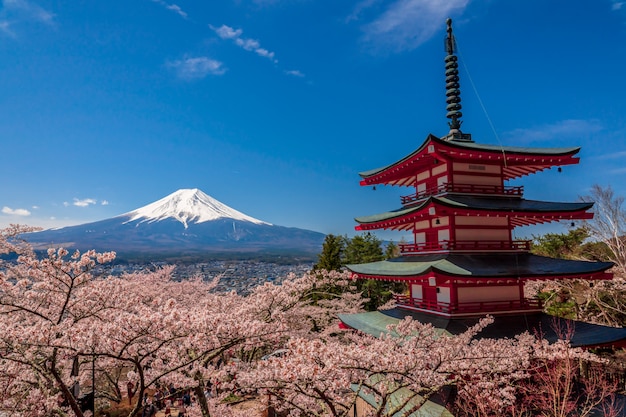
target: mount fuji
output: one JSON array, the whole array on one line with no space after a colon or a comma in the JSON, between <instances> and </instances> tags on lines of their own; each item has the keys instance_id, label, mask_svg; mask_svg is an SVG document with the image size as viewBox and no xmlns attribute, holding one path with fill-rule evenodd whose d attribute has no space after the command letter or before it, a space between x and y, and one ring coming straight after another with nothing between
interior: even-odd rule
<instances>
[{"instance_id":1,"label":"mount fuji","mask_svg":"<svg viewBox=\"0 0 626 417\"><path fill-rule=\"evenodd\" d=\"M116 251L119 256L129 258L138 257L142 258L211 257L217 254L233 256L246 254L291 256L312 255L320 252L325 235L321 233L303 229L279 226L251 217L220 202L198 189L181 189L159 200L140 208L112 218L95 222L26 234L22 236L39 250L54 246L81 250Z\"/></svg>"}]
</instances>

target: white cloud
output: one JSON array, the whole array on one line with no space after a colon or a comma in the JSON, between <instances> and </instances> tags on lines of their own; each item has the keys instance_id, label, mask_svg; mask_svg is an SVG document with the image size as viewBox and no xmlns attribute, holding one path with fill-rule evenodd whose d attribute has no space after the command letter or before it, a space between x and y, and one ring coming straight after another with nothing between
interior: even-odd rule
<instances>
[{"instance_id":1,"label":"white cloud","mask_svg":"<svg viewBox=\"0 0 626 417\"><path fill-rule=\"evenodd\" d=\"M38 5L29 1L23 0L3 0L3 8L2 12L6 14L15 14L21 19L37 21L48 24L53 24L54 14L49 12Z\"/></svg>"},{"instance_id":2,"label":"white cloud","mask_svg":"<svg viewBox=\"0 0 626 417\"><path fill-rule=\"evenodd\" d=\"M247 51L253 52L262 57L267 58L275 63L279 62L275 58L275 53L261 47L260 43L258 40L250 38L245 38L241 37L243 30L241 29L235 29L226 25L218 27L211 25L208 26L222 39L227 39L232 40L238 46Z\"/></svg>"},{"instance_id":3,"label":"white cloud","mask_svg":"<svg viewBox=\"0 0 626 417\"><path fill-rule=\"evenodd\" d=\"M624 4L624 2L620 1L613 1L612 4L612 10L614 11L621 10Z\"/></svg>"},{"instance_id":4,"label":"white cloud","mask_svg":"<svg viewBox=\"0 0 626 417\"><path fill-rule=\"evenodd\" d=\"M2 6L0 9L0 34L4 34L13 38L18 38L14 28L18 26L23 22L36 22L50 25L54 25L54 14L29 1L23 0L0 0Z\"/></svg>"},{"instance_id":5,"label":"white cloud","mask_svg":"<svg viewBox=\"0 0 626 417\"><path fill-rule=\"evenodd\" d=\"M302 78L303 77L305 77L305 74L298 70L289 70L284 72L288 75L289 75Z\"/></svg>"},{"instance_id":6,"label":"white cloud","mask_svg":"<svg viewBox=\"0 0 626 417\"><path fill-rule=\"evenodd\" d=\"M265 57L271 59L273 59L275 54L263 48L258 48L254 51L260 56Z\"/></svg>"},{"instance_id":7,"label":"white cloud","mask_svg":"<svg viewBox=\"0 0 626 417\"><path fill-rule=\"evenodd\" d=\"M86 207L90 205L93 205L97 203L97 200L89 198L84 199L80 199L74 198L73 201L72 205L79 207Z\"/></svg>"},{"instance_id":8,"label":"white cloud","mask_svg":"<svg viewBox=\"0 0 626 417\"><path fill-rule=\"evenodd\" d=\"M205 57L194 57L192 58L186 58L168 63L167 65L175 70L179 78L187 80L201 79L209 75L221 75L226 72L226 68L224 67L222 62Z\"/></svg>"},{"instance_id":9,"label":"white cloud","mask_svg":"<svg viewBox=\"0 0 626 417\"><path fill-rule=\"evenodd\" d=\"M176 13L180 16L184 18L188 18L188 14L184 11L183 11L181 7L176 4L170 4L162 0L152 0L153 2L158 4L164 7L168 10L170 10Z\"/></svg>"},{"instance_id":10,"label":"white cloud","mask_svg":"<svg viewBox=\"0 0 626 417\"><path fill-rule=\"evenodd\" d=\"M593 120L568 119L551 124L525 129L516 129L502 135L509 141L520 143L540 142L550 140L556 138L579 137L585 135L596 133L602 131L603 127L599 121Z\"/></svg>"},{"instance_id":11,"label":"white cloud","mask_svg":"<svg viewBox=\"0 0 626 417\"><path fill-rule=\"evenodd\" d=\"M351 14L345 19L346 23L360 19L362 14L365 10L370 8L376 4L380 2L380 0L364 0L356 4Z\"/></svg>"},{"instance_id":12,"label":"white cloud","mask_svg":"<svg viewBox=\"0 0 626 417\"><path fill-rule=\"evenodd\" d=\"M31 214L31 212L25 209L19 209L21 208L16 209L12 209L6 206L5 205L2 209L2 213L9 215L19 216L23 216L23 217L32 215Z\"/></svg>"},{"instance_id":13,"label":"white cloud","mask_svg":"<svg viewBox=\"0 0 626 417\"><path fill-rule=\"evenodd\" d=\"M101 203L101 205L105 206L108 205L109 205L109 204L108 200L102 200Z\"/></svg>"},{"instance_id":14,"label":"white cloud","mask_svg":"<svg viewBox=\"0 0 626 417\"><path fill-rule=\"evenodd\" d=\"M221 27L217 28L211 25L209 25L210 28L215 31L218 36L223 39L233 39L238 38L242 34L242 30L240 29L235 30L232 28L226 25L222 25Z\"/></svg>"},{"instance_id":15,"label":"white cloud","mask_svg":"<svg viewBox=\"0 0 626 417\"><path fill-rule=\"evenodd\" d=\"M236 40L235 38L235 43L239 46L248 51L252 51L257 49L260 47L260 43L256 40L252 39L245 39L237 38Z\"/></svg>"},{"instance_id":16,"label":"white cloud","mask_svg":"<svg viewBox=\"0 0 626 417\"><path fill-rule=\"evenodd\" d=\"M397 52L414 49L428 40L439 31L443 31L446 18L452 15L457 14L464 10L470 0L396 0L376 19L364 26L364 42L375 51L387 51L391 50Z\"/></svg>"},{"instance_id":17,"label":"white cloud","mask_svg":"<svg viewBox=\"0 0 626 417\"><path fill-rule=\"evenodd\" d=\"M170 5L169 4L166 8L175 12L181 16L181 17L186 18L188 17L187 13L182 10L178 5L174 4Z\"/></svg>"}]
</instances>

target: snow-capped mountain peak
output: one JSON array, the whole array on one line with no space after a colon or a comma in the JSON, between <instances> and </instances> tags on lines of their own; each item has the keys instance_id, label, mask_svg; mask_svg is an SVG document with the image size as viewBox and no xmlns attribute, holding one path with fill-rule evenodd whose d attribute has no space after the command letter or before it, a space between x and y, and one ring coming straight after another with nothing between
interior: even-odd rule
<instances>
[{"instance_id":1,"label":"snow-capped mountain peak","mask_svg":"<svg viewBox=\"0 0 626 417\"><path fill-rule=\"evenodd\" d=\"M206 194L198 189L181 189L157 201L122 215L129 218L127 222L139 220L142 222L152 222L159 221L170 218L182 222L187 229L189 223L200 223L225 218L251 222L257 224L270 224L242 213L226 205Z\"/></svg>"}]
</instances>

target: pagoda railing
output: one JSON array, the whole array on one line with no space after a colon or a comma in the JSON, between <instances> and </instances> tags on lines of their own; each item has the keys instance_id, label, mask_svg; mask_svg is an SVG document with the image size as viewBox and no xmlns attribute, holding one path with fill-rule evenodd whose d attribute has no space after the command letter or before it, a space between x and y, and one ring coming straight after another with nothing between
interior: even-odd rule
<instances>
[{"instance_id":1,"label":"pagoda railing","mask_svg":"<svg viewBox=\"0 0 626 417\"><path fill-rule=\"evenodd\" d=\"M531 240L501 241L479 240L469 241L455 241L443 240L445 241L433 242L414 243L410 244L404 243L399 244L400 254L406 254L437 251L530 251Z\"/></svg>"},{"instance_id":2,"label":"pagoda railing","mask_svg":"<svg viewBox=\"0 0 626 417\"><path fill-rule=\"evenodd\" d=\"M401 197L401 204L406 205L433 195L443 194L449 192L475 194L502 195L509 196L523 196L523 186L507 186L487 185L457 184L447 183L421 191L419 191L413 194Z\"/></svg>"},{"instance_id":3,"label":"pagoda railing","mask_svg":"<svg viewBox=\"0 0 626 417\"><path fill-rule=\"evenodd\" d=\"M541 311L543 307L541 300L537 299L510 300L466 302L452 303L424 300L403 295L394 295L394 299L399 307L403 306L421 309L450 315L459 314L487 313L516 311Z\"/></svg>"}]
</instances>

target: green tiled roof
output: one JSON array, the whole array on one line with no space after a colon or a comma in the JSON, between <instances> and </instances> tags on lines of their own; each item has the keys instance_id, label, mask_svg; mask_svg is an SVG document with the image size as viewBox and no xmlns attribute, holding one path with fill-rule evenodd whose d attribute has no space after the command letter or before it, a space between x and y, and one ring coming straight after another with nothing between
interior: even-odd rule
<instances>
[{"instance_id":1,"label":"green tiled roof","mask_svg":"<svg viewBox=\"0 0 626 417\"><path fill-rule=\"evenodd\" d=\"M388 333L388 326L399 324L400 318L389 315L379 311L372 311L370 312L352 314L339 314L338 317L343 323L350 327L371 335L375 337L379 337L383 334ZM444 329L439 329L441 334L452 335Z\"/></svg>"},{"instance_id":2,"label":"green tiled roof","mask_svg":"<svg viewBox=\"0 0 626 417\"><path fill-rule=\"evenodd\" d=\"M518 277L542 275L546 277L564 275L583 275L605 271L614 265L610 262L593 262L550 258L527 253L458 254L449 253L432 254L405 256L383 261L361 264L345 265L349 270L359 274L373 276L404 277L419 276L431 270L447 274L459 276L494 277Z\"/></svg>"},{"instance_id":3,"label":"green tiled roof","mask_svg":"<svg viewBox=\"0 0 626 417\"><path fill-rule=\"evenodd\" d=\"M431 197L414 206L377 214L355 218L355 221L363 224L374 223L400 217L414 212L418 212L432 203L443 206L464 208L476 210L495 211L535 212L541 213L585 211L591 208L594 204L590 202L549 202L507 197L480 197L463 195L451 193L441 197Z\"/></svg>"},{"instance_id":4,"label":"green tiled roof","mask_svg":"<svg viewBox=\"0 0 626 417\"><path fill-rule=\"evenodd\" d=\"M399 408L402 404L407 403L391 416L394 417L454 417L446 408L441 405L429 400L424 401L424 398L405 387L398 389L389 396L385 410L388 410L386 415L391 411ZM373 407L379 406L374 396L361 390L358 384L351 384L350 388L359 395L362 399ZM408 414L409 410L424 402L419 409ZM375 375L370 378L370 382L377 382Z\"/></svg>"}]
</instances>

